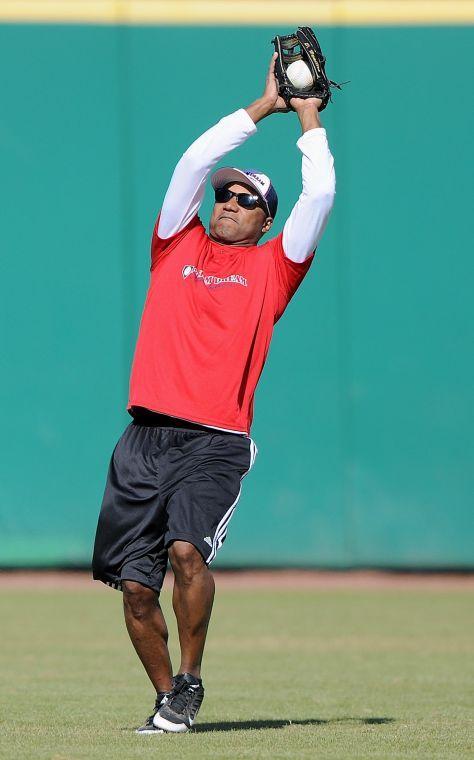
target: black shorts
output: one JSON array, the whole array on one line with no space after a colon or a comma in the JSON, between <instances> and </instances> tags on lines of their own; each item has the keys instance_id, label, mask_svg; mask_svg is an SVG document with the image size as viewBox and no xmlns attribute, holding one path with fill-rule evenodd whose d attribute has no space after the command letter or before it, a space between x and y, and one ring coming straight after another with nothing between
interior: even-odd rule
<instances>
[{"instance_id":1,"label":"black shorts","mask_svg":"<svg viewBox=\"0 0 474 760\"><path fill-rule=\"evenodd\" d=\"M136 581L159 592L166 572L169 545L176 540L187 541L196 547L207 564L211 563L225 539L228 525L239 499L242 479L252 466L257 452L254 442L249 436L215 431L189 423L171 420L170 426L151 424L156 418L151 415L145 422L136 420L127 427L112 455L96 536L93 561L93 578L120 590L123 579Z\"/></svg>"}]
</instances>

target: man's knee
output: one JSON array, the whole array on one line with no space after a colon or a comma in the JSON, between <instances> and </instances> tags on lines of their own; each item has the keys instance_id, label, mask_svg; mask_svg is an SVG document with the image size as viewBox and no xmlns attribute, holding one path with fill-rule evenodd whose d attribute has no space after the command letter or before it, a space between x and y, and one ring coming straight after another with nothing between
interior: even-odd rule
<instances>
[{"instance_id":1,"label":"man's knee","mask_svg":"<svg viewBox=\"0 0 474 760\"><path fill-rule=\"evenodd\" d=\"M178 580L185 584L189 584L197 574L207 571L207 567L200 553L193 544L183 541L176 541L171 544L168 552L171 564L175 575Z\"/></svg>"},{"instance_id":2,"label":"man's knee","mask_svg":"<svg viewBox=\"0 0 474 760\"><path fill-rule=\"evenodd\" d=\"M123 581L122 586L124 606L126 611L130 613L135 619L142 619L147 617L155 608L157 604L157 596L156 592L135 581Z\"/></svg>"}]
</instances>

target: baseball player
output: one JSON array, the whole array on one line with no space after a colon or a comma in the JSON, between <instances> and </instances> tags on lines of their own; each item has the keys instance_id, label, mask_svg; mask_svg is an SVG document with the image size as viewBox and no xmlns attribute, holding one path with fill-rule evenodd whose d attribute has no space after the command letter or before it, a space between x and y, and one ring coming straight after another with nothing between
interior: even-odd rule
<instances>
[{"instance_id":1,"label":"baseball player","mask_svg":"<svg viewBox=\"0 0 474 760\"><path fill-rule=\"evenodd\" d=\"M241 481L253 465L257 450L249 434L253 413L253 397L269 348L273 329L308 270L332 208L335 191L333 159L317 112L321 100L292 98L291 105L298 115L303 133L296 143L302 155L302 191L280 234L258 246L260 239L270 231L277 211L278 197L269 177L255 169L221 168L210 177L216 200L207 233L198 215L210 171L225 155L255 134L259 121L285 106L277 87L272 56L263 95L250 105L222 118L191 145L176 166L153 232L151 247L151 278L138 336L131 377L128 409L133 419L114 449L98 524L93 561L93 577L123 592L125 621L130 638L156 692L155 709L138 733L185 732L191 727L205 695L201 677L201 663L214 594L214 582L209 567L223 543L241 492ZM169 558L174 574L173 606L178 628L182 662L174 678L167 645L168 632L158 600Z\"/></svg>"}]
</instances>

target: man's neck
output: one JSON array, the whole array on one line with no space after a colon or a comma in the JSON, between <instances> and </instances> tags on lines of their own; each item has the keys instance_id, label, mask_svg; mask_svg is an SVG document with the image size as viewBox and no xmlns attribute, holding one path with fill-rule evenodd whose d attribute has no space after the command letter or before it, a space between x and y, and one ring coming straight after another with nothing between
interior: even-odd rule
<instances>
[{"instance_id":1,"label":"man's neck","mask_svg":"<svg viewBox=\"0 0 474 760\"><path fill-rule=\"evenodd\" d=\"M223 239L218 239L220 238L214 237L210 232L208 236L212 241L222 245L238 247L250 247L258 245L258 241L248 241L248 240L233 242L229 242Z\"/></svg>"}]
</instances>

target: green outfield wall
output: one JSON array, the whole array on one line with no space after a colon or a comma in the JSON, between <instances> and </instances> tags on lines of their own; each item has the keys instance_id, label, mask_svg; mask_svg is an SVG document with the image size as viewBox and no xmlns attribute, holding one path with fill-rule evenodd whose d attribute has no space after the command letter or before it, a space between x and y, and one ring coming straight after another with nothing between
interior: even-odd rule
<instances>
[{"instance_id":1,"label":"green outfield wall","mask_svg":"<svg viewBox=\"0 0 474 760\"><path fill-rule=\"evenodd\" d=\"M351 81L323 115L336 162L337 196L334 211L313 267L277 329L257 394L253 436L260 451L248 478L218 563L230 565L460 567L473 566L473 373L472 115L469 74L474 36L472 27L325 26L319 33L333 79ZM273 34L289 32L289 27L214 27L0 24L1 317L2 407L0 519L0 566L88 564L110 454L128 418L125 412L129 368L148 279L149 241L155 216L177 159L193 139L221 116L251 102L261 91ZM295 114L270 117L232 159L237 165L258 165L272 176L281 200L275 231L279 232L300 188L300 155L295 145L299 132ZM206 221L212 204L208 194L202 216Z\"/></svg>"}]
</instances>

